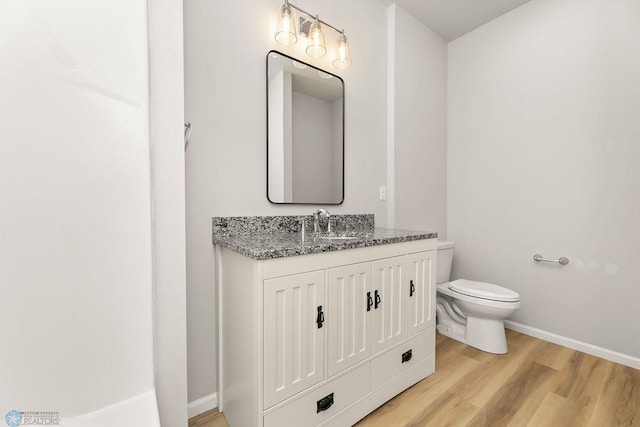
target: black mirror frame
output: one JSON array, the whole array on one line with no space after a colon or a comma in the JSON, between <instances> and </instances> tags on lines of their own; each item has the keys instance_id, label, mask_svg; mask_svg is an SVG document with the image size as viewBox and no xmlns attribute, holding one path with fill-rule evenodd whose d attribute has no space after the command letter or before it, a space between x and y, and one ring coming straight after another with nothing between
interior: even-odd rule
<instances>
[{"instance_id":1,"label":"black mirror frame","mask_svg":"<svg viewBox=\"0 0 640 427\"><path fill-rule=\"evenodd\" d=\"M280 205L340 205L344 202L345 196L345 129L346 125L345 118L345 84L343 79L337 75L326 71L276 50L270 50L266 56L266 86L266 150L266 196L268 201L273 204ZM269 107L269 64L269 55L274 53L303 64L309 67L337 78L342 84L342 197L339 202L334 203L320 202L274 202L269 197Z\"/></svg>"}]
</instances>

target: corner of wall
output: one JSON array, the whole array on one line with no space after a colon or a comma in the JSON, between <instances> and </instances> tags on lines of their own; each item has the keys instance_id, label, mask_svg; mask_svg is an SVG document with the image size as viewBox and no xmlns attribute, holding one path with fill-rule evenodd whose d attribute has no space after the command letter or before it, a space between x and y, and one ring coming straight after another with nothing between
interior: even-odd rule
<instances>
[{"instance_id":1,"label":"corner of wall","mask_svg":"<svg viewBox=\"0 0 640 427\"><path fill-rule=\"evenodd\" d=\"M386 176L387 198L387 220L386 224L387 228L394 228L395 224L395 46L396 16L396 4L394 3L387 8L387 101L387 132L386 136L387 140L387 156L386 160L387 172Z\"/></svg>"}]
</instances>

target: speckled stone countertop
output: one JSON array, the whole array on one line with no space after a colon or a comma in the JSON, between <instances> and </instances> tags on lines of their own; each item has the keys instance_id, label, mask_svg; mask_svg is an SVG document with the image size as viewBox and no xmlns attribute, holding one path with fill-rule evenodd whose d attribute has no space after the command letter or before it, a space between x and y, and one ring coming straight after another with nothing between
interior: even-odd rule
<instances>
[{"instance_id":1,"label":"speckled stone countertop","mask_svg":"<svg viewBox=\"0 0 640 427\"><path fill-rule=\"evenodd\" d=\"M437 237L437 233L432 232L375 228L373 214L363 215L331 215L332 236L346 236L349 240L325 240L327 233L317 234L312 233L313 225L312 216L220 217L213 217L213 243L224 247L256 260L262 260L372 246L433 238ZM306 219L306 241L302 242L300 232L300 222ZM326 229L326 221L322 229Z\"/></svg>"}]
</instances>

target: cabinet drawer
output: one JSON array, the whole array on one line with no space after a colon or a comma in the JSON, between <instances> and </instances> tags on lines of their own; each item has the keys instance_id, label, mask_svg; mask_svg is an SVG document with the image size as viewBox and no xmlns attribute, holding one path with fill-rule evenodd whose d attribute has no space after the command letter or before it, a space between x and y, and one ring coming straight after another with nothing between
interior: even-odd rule
<instances>
[{"instance_id":1,"label":"cabinet drawer","mask_svg":"<svg viewBox=\"0 0 640 427\"><path fill-rule=\"evenodd\" d=\"M352 371L335 379L304 395L276 410L264 416L264 427L292 427L315 426L331 417L370 392L370 364L366 363ZM318 412L318 402L322 399L332 395L325 403L332 399L332 404L325 410Z\"/></svg>"},{"instance_id":2,"label":"cabinet drawer","mask_svg":"<svg viewBox=\"0 0 640 427\"><path fill-rule=\"evenodd\" d=\"M376 358L372 362L372 387L374 390L385 384L435 351L435 327L430 327L409 340Z\"/></svg>"}]
</instances>

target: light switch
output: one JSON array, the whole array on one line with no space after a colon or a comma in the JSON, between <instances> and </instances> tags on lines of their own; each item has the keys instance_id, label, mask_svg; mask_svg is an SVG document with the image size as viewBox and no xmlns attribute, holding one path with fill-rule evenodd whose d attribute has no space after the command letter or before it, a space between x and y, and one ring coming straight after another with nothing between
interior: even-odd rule
<instances>
[{"instance_id":1,"label":"light switch","mask_svg":"<svg viewBox=\"0 0 640 427\"><path fill-rule=\"evenodd\" d=\"M380 186L380 200L385 201L387 200L387 190L386 186Z\"/></svg>"}]
</instances>

